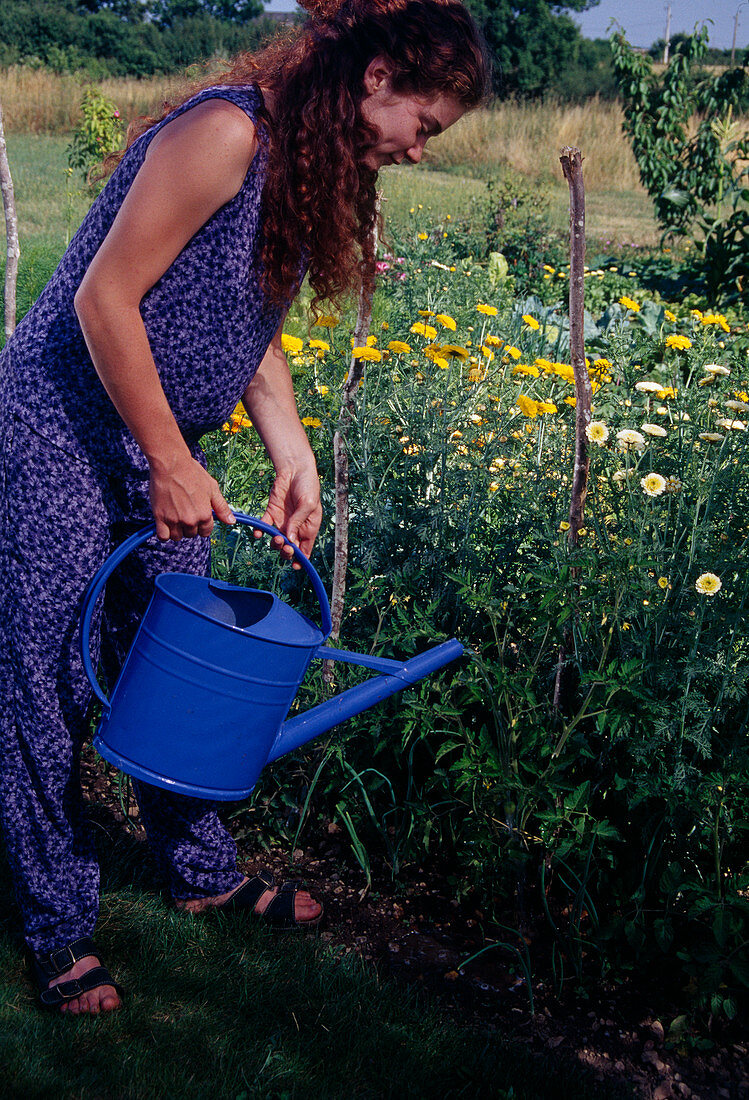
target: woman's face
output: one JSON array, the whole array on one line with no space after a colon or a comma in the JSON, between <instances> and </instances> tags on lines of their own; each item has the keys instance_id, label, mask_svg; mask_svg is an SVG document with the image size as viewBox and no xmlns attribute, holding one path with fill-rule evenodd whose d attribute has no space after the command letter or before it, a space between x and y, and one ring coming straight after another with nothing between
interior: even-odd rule
<instances>
[{"instance_id":1,"label":"woman's face","mask_svg":"<svg viewBox=\"0 0 749 1100\"><path fill-rule=\"evenodd\" d=\"M362 117L379 133L375 142L367 151L363 162L371 169L378 170L385 165L401 163L405 160L416 165L421 159L426 142L431 137L444 131L464 114L465 108L450 95L442 94L435 97L425 97L395 92L392 87L389 64L383 59L376 59L368 66L364 79L366 95L361 104Z\"/></svg>"}]
</instances>

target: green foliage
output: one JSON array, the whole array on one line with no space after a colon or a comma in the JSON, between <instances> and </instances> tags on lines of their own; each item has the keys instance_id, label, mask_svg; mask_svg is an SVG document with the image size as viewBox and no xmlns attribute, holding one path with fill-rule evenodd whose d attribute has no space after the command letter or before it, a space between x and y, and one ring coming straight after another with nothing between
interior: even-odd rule
<instances>
[{"instance_id":1,"label":"green foliage","mask_svg":"<svg viewBox=\"0 0 749 1100\"><path fill-rule=\"evenodd\" d=\"M642 182L653 199L658 220L666 234L693 236L701 257L701 270L711 295L735 298L749 295L747 251L749 240L749 171L747 161L749 134L732 118L745 108L749 99L749 83L745 67L726 70L719 75L693 78L693 66L704 58L707 48L706 28L678 42L661 80L655 75L650 57L636 53L620 32L610 39L616 76L625 107L625 131L630 135ZM689 136L689 122L697 118L695 135Z\"/></svg>"},{"instance_id":2,"label":"green foliage","mask_svg":"<svg viewBox=\"0 0 749 1100\"><path fill-rule=\"evenodd\" d=\"M523 96L537 96L549 93L562 94L566 85L575 97L579 95L585 79L582 73L596 48L584 44L579 29L562 10L583 11L592 4L587 0L567 0L563 3L553 4L543 0L467 0L467 5L482 29L493 64L495 92L502 97Z\"/></svg>"},{"instance_id":3,"label":"green foliage","mask_svg":"<svg viewBox=\"0 0 749 1100\"><path fill-rule=\"evenodd\" d=\"M324 743L277 764L264 776L242 821L270 814L291 846L311 814L339 822L367 881L376 849L397 874L404 863L434 855L452 863L456 894L468 894L506 926L509 910L546 916L553 938L551 961L559 985L596 982L608 969L660 968L684 993L684 1005L730 1015L747 995L749 919L746 891L749 649L745 630L749 544L746 337L723 316L646 299L626 271L589 271L586 337L597 420L609 435L593 448L585 531L577 548L565 536L574 443L571 370L567 357L566 272L549 263L540 280L541 296L518 296L497 254L484 260L465 251L466 233L447 218L429 227L416 210L383 274L372 328L383 358L370 364L350 435L351 492L350 569L341 644L403 658L456 634L469 647L469 660L362 715ZM310 345L291 362L320 465L326 517L333 515L330 445L337 418L337 389L347 363L349 326L318 333L331 349ZM269 473L254 438L244 431L211 439L212 461L239 506L261 508ZM333 528L328 517L315 557L324 575L331 573ZM282 573L281 587L314 617L304 584ZM304 707L326 690L317 673L298 703ZM713 596L695 587L702 574L715 574L723 585ZM345 688L363 674L336 667L336 689ZM235 566L257 577L258 561L232 552ZM521 950L514 960L523 972L534 963ZM216 568L231 565L219 542ZM621 430L641 433L628 448Z\"/></svg>"},{"instance_id":4,"label":"green foliage","mask_svg":"<svg viewBox=\"0 0 749 1100\"><path fill-rule=\"evenodd\" d=\"M124 128L119 111L111 100L92 86L84 91L81 102L82 121L73 133L68 149L68 165L71 170L79 170L85 183L88 183L91 171L102 163L104 159L122 146L124 139Z\"/></svg>"},{"instance_id":5,"label":"green foliage","mask_svg":"<svg viewBox=\"0 0 749 1100\"><path fill-rule=\"evenodd\" d=\"M0 64L47 65L57 71L85 71L91 79L127 75L144 76L175 71L218 55L230 56L244 49L253 49L279 29L274 20L263 17L244 20L219 18L208 9L219 5L191 4L172 9L164 6L162 19L143 20L140 5L85 5L86 11L71 0L0 0ZM263 10L253 1L236 8L249 17L249 12Z\"/></svg>"}]
</instances>

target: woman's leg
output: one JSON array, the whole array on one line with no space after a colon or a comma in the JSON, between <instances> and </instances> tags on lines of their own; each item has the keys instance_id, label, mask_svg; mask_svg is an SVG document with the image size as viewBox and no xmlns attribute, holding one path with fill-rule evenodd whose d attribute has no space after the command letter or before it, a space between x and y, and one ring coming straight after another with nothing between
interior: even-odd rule
<instances>
[{"instance_id":1,"label":"woman's leg","mask_svg":"<svg viewBox=\"0 0 749 1100\"><path fill-rule=\"evenodd\" d=\"M236 845L220 820L213 803L179 795L136 780L134 787L144 825L154 857L174 899L192 899L222 895L238 886L244 877L236 870ZM195 538L173 543L160 543L152 539L123 562L107 584L102 629L102 658L110 680L119 668L128 650L151 595L155 576L164 572L182 572L205 576L211 559L209 539Z\"/></svg>"},{"instance_id":2,"label":"woman's leg","mask_svg":"<svg viewBox=\"0 0 749 1100\"><path fill-rule=\"evenodd\" d=\"M108 520L101 490L92 468L54 447L18 420L4 425L2 517L0 532L1 651L0 674L0 817L27 943L35 954L48 953L93 930L98 914L99 870L90 833L86 825L79 778L80 747L88 729L87 706L90 693L78 652L77 633L80 598L91 576L108 552Z\"/></svg>"}]
</instances>

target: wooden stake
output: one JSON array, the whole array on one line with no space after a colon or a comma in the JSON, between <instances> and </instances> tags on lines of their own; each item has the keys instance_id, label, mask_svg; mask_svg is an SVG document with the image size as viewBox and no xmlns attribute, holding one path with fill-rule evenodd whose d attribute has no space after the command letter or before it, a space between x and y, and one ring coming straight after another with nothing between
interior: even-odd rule
<instances>
[{"instance_id":1,"label":"wooden stake","mask_svg":"<svg viewBox=\"0 0 749 1100\"><path fill-rule=\"evenodd\" d=\"M333 440L334 462L335 511L334 565L331 599L332 641L338 641L344 606L348 557L349 507L349 469L347 439L349 426L355 416L355 395L365 374L366 361L352 356L347 376L344 382L338 424ZM354 348L365 345L371 322L373 299L373 287L362 287L359 298L357 318L354 334ZM332 683L333 661L325 661L323 667L324 682ZM376 255L377 243L377 221L373 233L373 248Z\"/></svg>"},{"instance_id":2,"label":"wooden stake","mask_svg":"<svg viewBox=\"0 0 749 1100\"><path fill-rule=\"evenodd\" d=\"M570 359L574 372L576 400L575 439L575 455L570 503L568 540L571 546L577 546L580 530L584 524L584 511L588 485L590 458L586 430L591 421L592 388L585 358L584 329L585 200L582 167L582 154L578 148L566 146L562 149L560 159L564 176L568 182L570 194L570 267L569 290L569 335ZM553 701L553 711L558 714L560 708L563 672L571 642L571 631L567 630L558 655ZM578 571L574 566L571 571L572 579L577 583Z\"/></svg>"},{"instance_id":3,"label":"wooden stake","mask_svg":"<svg viewBox=\"0 0 749 1100\"><path fill-rule=\"evenodd\" d=\"M20 252L17 217L16 213L13 184L8 159L2 119L2 106L0 102L0 187L2 195L6 227L6 265L4 285L4 328L6 342L15 330L16 319L16 291L18 267Z\"/></svg>"}]
</instances>

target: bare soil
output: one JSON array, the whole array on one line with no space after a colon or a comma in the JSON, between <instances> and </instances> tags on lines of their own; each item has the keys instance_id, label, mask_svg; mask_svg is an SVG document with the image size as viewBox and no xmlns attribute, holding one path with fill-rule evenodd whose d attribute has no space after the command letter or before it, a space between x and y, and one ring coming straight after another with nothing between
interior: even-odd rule
<instances>
[{"instance_id":1,"label":"bare soil","mask_svg":"<svg viewBox=\"0 0 749 1100\"><path fill-rule=\"evenodd\" d=\"M678 994L647 974L602 981L596 989L559 991L544 964L551 954L545 925L523 932L534 964L529 986L514 953L503 945L513 939L488 921L476 905L456 902L445 870L434 863L404 867L395 882L386 864L372 868L372 884L369 890L338 824L326 821L293 856L279 846L259 847L257 839L239 838L240 864L247 874L268 866L280 881L298 877L326 907L319 938L343 954L353 952L385 974L427 992L445 1012L466 1023L566 1061L575 1060L592 1068L598 1080L621 1084L625 1092L643 1100L749 1100L749 1036L740 1020L706 1034L692 1033L678 1045L668 1041L669 1024L685 1010ZM129 805L130 825L126 822L118 795L90 749L82 765L83 784L94 819L109 832L127 831L131 839L146 842L135 804ZM515 915L509 912L502 923L516 928ZM496 945L471 962L465 962L490 944Z\"/></svg>"}]
</instances>

